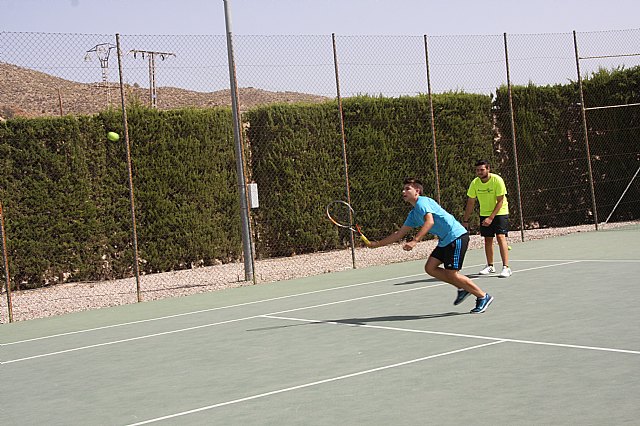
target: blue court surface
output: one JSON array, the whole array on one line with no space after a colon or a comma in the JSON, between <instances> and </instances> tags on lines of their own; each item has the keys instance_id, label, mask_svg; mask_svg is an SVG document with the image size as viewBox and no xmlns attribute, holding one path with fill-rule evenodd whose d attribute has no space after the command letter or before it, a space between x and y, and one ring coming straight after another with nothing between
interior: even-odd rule
<instances>
[{"instance_id":1,"label":"blue court surface","mask_svg":"<svg viewBox=\"0 0 640 426\"><path fill-rule=\"evenodd\" d=\"M638 424L640 417L640 312L636 295L640 273L640 231L636 228L592 232L516 244L511 252L513 275L506 279L474 275L484 264L484 250L468 251L463 272L496 298L485 314L468 314L474 303L473 297L454 307L455 288L425 276L422 261L347 271L300 279L2 325L0 333L3 391L0 419L3 425L131 425L136 424L213 425L407 425L508 424L607 425Z\"/></svg>"}]
</instances>

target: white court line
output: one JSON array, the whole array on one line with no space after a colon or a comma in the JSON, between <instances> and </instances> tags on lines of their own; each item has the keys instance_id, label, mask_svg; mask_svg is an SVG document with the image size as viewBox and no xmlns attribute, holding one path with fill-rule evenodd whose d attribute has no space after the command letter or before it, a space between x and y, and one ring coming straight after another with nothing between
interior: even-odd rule
<instances>
[{"instance_id":1,"label":"white court line","mask_svg":"<svg viewBox=\"0 0 640 426\"><path fill-rule=\"evenodd\" d=\"M291 312L345 303L366 299L419 290L424 290L429 288L447 285L445 282L424 287L419 287L372 295L363 296L355 298L347 299L315 305L290 309L266 314L262 314L230 320L206 324L185 328L124 339L90 345L42 354L0 362L0 365L14 363L39 358L93 348L139 340L193 330L247 320L263 317L265 315L274 315Z\"/></svg>"},{"instance_id":2,"label":"white court line","mask_svg":"<svg viewBox=\"0 0 640 426\"><path fill-rule=\"evenodd\" d=\"M538 345L559 347L600 351L640 355L640 351L589 346L544 342L503 338L445 332L394 327L373 325L356 323L354 319L353 323L333 321L314 320L276 316L274 315L264 315L261 317L317 324L324 324L343 325L355 327L370 328L404 332L459 337L487 340Z\"/></svg>"},{"instance_id":3,"label":"white court line","mask_svg":"<svg viewBox=\"0 0 640 426\"><path fill-rule=\"evenodd\" d=\"M159 417L136 423L129 424L128 426L137 426L174 418L220 407L265 397L295 390L302 389L323 384L337 381L399 367L428 360L481 348L501 343L503 343L499 341L492 342L437 354L432 355L419 358L366 370L300 385L267 392L242 398L202 407L165 416Z\"/></svg>"},{"instance_id":4,"label":"white court line","mask_svg":"<svg viewBox=\"0 0 640 426\"><path fill-rule=\"evenodd\" d=\"M69 332L50 335L4 343L0 343L0 347L59 337L96 331L149 322L157 321L191 315L251 305L301 296L354 287L383 282L417 277L426 275L423 273L371 281L324 289L271 298L225 306L200 310L165 316L103 326ZM640 260L589 260L583 259L581 260L568 261L560 265L569 263L582 262L623 262L640 263ZM556 262L560 260L537 260L517 259L512 262ZM484 264L465 266L463 269L473 268L483 266ZM530 269L512 271L513 273L530 270Z\"/></svg>"},{"instance_id":5,"label":"white court line","mask_svg":"<svg viewBox=\"0 0 640 426\"><path fill-rule=\"evenodd\" d=\"M0 362L0 365L9 364L34 359L72 352L99 347L107 346L120 343L128 342L177 333L225 324L261 317L257 315L255 316L207 324L169 331L157 333L119 340L79 347L42 354L16 359L4 361Z\"/></svg>"},{"instance_id":6,"label":"white court line","mask_svg":"<svg viewBox=\"0 0 640 426\"><path fill-rule=\"evenodd\" d=\"M165 316L104 326L80 330L71 332L61 333L34 338L5 343L0 343L0 347L10 345L24 343L46 339L71 335L95 331L143 323L156 321L173 318L220 310L251 305L301 296L337 290L389 281L425 276L424 273L410 275L364 282L325 289L306 292L260 300L219 307L200 310ZM473 265L469 267L477 267L483 265Z\"/></svg>"},{"instance_id":7,"label":"white court line","mask_svg":"<svg viewBox=\"0 0 640 426\"><path fill-rule=\"evenodd\" d=\"M165 335L220 325L235 322L252 319L266 315L276 315L284 313L293 312L355 301L413 291L421 290L448 285L447 283L443 282L436 284L423 287L419 287L372 295L363 296L355 298L347 299L315 305L296 308L280 311L265 314L261 314L232 320L206 324L164 332L107 342L48 353L10 360L0 362L0 365L12 363L49 356L82 350L92 348L110 345ZM521 272L558 266L578 262L580 261L572 261L554 265L547 265L520 270L515 272Z\"/></svg>"},{"instance_id":8,"label":"white court line","mask_svg":"<svg viewBox=\"0 0 640 426\"><path fill-rule=\"evenodd\" d=\"M0 347L31 342L53 338L85 333L115 328L125 326L145 323L186 316L238 307L246 306L307 295L344 289L383 282L425 276L424 273L410 275L370 281L325 289L299 293L283 296L219 307L186 312L178 314L121 323L69 332L50 335L4 343L0 343ZM484 266L484 264L465 266L462 270ZM590 262L587 260L575 260L567 263L583 262ZM539 260L521 260L519 259L513 262L522 261L526 261L535 262ZM554 262L554 260L540 260L540 262ZM530 269L512 271L513 273L530 270ZM559 265L567 264L566 262Z\"/></svg>"},{"instance_id":9,"label":"white court line","mask_svg":"<svg viewBox=\"0 0 640 426\"><path fill-rule=\"evenodd\" d=\"M583 262L579 260L575 260L573 261L566 261L566 262L549 265L540 266L522 269L519 269L512 272L514 274L516 273L529 271L534 270L543 269L558 266L568 265L569 264L579 263Z\"/></svg>"}]
</instances>

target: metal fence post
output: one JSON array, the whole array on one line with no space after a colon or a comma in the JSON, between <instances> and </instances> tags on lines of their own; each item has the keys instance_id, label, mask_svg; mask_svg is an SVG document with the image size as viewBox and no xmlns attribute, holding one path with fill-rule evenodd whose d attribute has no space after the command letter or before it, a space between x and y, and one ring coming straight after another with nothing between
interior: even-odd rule
<instances>
[{"instance_id":1,"label":"metal fence post","mask_svg":"<svg viewBox=\"0 0 640 426\"><path fill-rule=\"evenodd\" d=\"M521 241L524 241L524 227L522 202L520 182L517 149L515 126L515 122L512 95L512 87L510 77L510 70L508 56L507 37L507 33L504 33L504 39L505 57L507 81L508 95L510 114L510 118L512 138L514 163L516 182L516 188L520 217L519 216L520 221Z\"/></svg>"},{"instance_id":2,"label":"metal fence post","mask_svg":"<svg viewBox=\"0 0 640 426\"><path fill-rule=\"evenodd\" d=\"M131 230L132 232L134 271L136 282L137 301L142 302L140 282L139 260L136 224L135 205L134 189L132 171L131 150L128 129L128 124L125 98L123 72L122 69L122 57L120 43L120 35L116 33L116 41L119 73L120 85L121 104L124 136L126 151L129 189L132 227Z\"/></svg>"},{"instance_id":3,"label":"metal fence post","mask_svg":"<svg viewBox=\"0 0 640 426\"><path fill-rule=\"evenodd\" d=\"M346 135L345 131L344 118L340 88L339 70L338 65L335 33L332 33L332 40L335 74L338 108L340 125L342 148L345 181L345 185L347 202L351 205L348 163L346 149ZM353 268L356 269L354 234L352 230L350 233L350 239L352 262ZM353 220L350 216L350 222Z\"/></svg>"},{"instance_id":4,"label":"metal fence post","mask_svg":"<svg viewBox=\"0 0 640 426\"><path fill-rule=\"evenodd\" d=\"M433 104L431 84L430 75L427 35L424 35L425 57L426 69L426 73L428 92L430 115L432 137L434 160L434 168L436 184L436 199L438 203L441 203L440 194L440 186L438 165L437 146L436 139L435 122Z\"/></svg>"},{"instance_id":5,"label":"metal fence post","mask_svg":"<svg viewBox=\"0 0 640 426\"><path fill-rule=\"evenodd\" d=\"M598 223L597 210L593 177L592 166L589 142L588 133L585 104L584 101L583 87L580 69L580 66L577 43L576 32L574 29L573 35L575 55L580 97L580 102L584 136L589 178L590 189L591 193L594 218L595 229L598 230Z\"/></svg>"},{"instance_id":6,"label":"metal fence post","mask_svg":"<svg viewBox=\"0 0 640 426\"><path fill-rule=\"evenodd\" d=\"M2 240L2 244L3 262L5 273L5 279L7 294L7 300L8 316L9 322L13 322L13 311L12 307L11 286L9 269L8 258L8 253L6 243L6 237L4 215L2 204L0 200L0 232Z\"/></svg>"}]
</instances>

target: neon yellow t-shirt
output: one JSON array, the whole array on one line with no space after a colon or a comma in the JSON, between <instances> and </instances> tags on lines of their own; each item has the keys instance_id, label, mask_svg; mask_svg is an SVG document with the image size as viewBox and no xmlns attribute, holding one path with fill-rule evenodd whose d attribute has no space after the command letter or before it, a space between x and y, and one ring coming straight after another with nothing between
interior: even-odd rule
<instances>
[{"instance_id":1,"label":"neon yellow t-shirt","mask_svg":"<svg viewBox=\"0 0 640 426\"><path fill-rule=\"evenodd\" d=\"M496 215L506 215L509 213L507 197L506 198L507 190L503 179L498 175L491 173L489 180L484 184L478 176L471 183L467 193L468 197L478 199L480 206L480 216L490 216L497 203L497 196L505 195L502 206Z\"/></svg>"}]
</instances>

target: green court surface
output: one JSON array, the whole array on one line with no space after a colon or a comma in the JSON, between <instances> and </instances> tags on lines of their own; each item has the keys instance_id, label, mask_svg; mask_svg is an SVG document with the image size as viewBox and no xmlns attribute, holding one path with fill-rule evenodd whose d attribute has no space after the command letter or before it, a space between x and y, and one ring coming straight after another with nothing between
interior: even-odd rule
<instances>
[{"instance_id":1,"label":"green court surface","mask_svg":"<svg viewBox=\"0 0 640 426\"><path fill-rule=\"evenodd\" d=\"M496 298L485 314L473 315L467 312L475 305L472 297L459 306L452 305L456 290L423 274L423 261L368 268L173 299L110 308L0 326L3 396L0 406L0 422L4 425L124 425L153 423L183 425L393 425L504 424L605 425L638 424L640 385L640 313L636 289L640 281L640 229L634 228L593 232L515 244L511 253L512 277L473 276L484 264L484 250L468 251L463 272Z\"/></svg>"}]
</instances>

